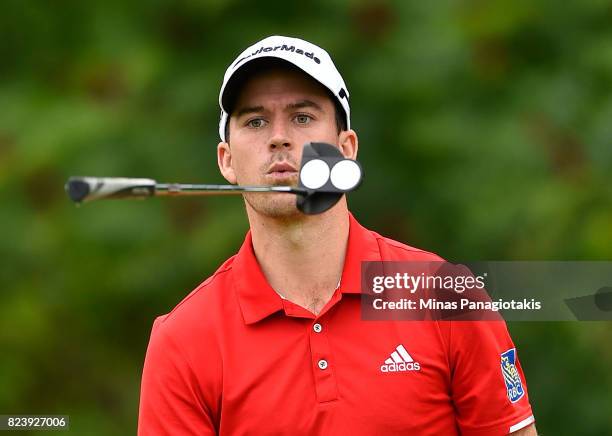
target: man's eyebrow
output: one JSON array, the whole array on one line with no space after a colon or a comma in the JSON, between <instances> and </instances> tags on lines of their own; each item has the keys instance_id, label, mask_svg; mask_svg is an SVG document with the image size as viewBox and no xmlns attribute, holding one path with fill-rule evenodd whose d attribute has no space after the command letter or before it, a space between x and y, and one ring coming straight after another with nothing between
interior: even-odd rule
<instances>
[{"instance_id":1,"label":"man's eyebrow","mask_svg":"<svg viewBox=\"0 0 612 436\"><path fill-rule=\"evenodd\" d=\"M244 107L240 109L236 112L236 117L238 118L246 114L255 113L259 113L265 110L263 106L253 106L251 107Z\"/></svg>"},{"instance_id":2,"label":"man's eyebrow","mask_svg":"<svg viewBox=\"0 0 612 436\"><path fill-rule=\"evenodd\" d=\"M291 110L307 108L313 108L323 112L323 108L317 103L307 99L305 99L286 105L285 110ZM241 108L236 111L236 119L246 114L256 113L260 113L265 110L263 106L259 105L260 106L249 106Z\"/></svg>"},{"instance_id":3,"label":"man's eyebrow","mask_svg":"<svg viewBox=\"0 0 612 436\"><path fill-rule=\"evenodd\" d=\"M306 108L314 108L318 110L323 112L323 108L318 104L316 102L309 100L305 99L297 102L288 104L285 108L291 110Z\"/></svg>"}]
</instances>

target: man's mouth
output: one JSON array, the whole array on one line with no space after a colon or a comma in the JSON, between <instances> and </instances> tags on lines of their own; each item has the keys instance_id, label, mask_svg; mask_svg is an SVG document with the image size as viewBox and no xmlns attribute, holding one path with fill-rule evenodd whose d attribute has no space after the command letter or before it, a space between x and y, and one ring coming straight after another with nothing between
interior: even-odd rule
<instances>
[{"instance_id":1,"label":"man's mouth","mask_svg":"<svg viewBox=\"0 0 612 436\"><path fill-rule=\"evenodd\" d=\"M296 168L292 165L286 162L280 162L274 164L270 166L266 175L274 183L285 182L283 183L295 182L297 177L298 172Z\"/></svg>"}]
</instances>

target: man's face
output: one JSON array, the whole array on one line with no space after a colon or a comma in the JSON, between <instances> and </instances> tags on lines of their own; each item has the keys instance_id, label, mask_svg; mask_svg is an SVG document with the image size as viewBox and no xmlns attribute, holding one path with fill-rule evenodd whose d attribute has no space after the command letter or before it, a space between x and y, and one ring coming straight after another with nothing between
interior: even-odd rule
<instances>
[{"instance_id":1,"label":"man's face","mask_svg":"<svg viewBox=\"0 0 612 436\"><path fill-rule=\"evenodd\" d=\"M271 69L254 76L243 86L230 119L230 144L223 151L224 143L219 144L219 164L223 174L229 182L244 185L297 185L303 144L310 142L325 142L338 145L339 139L335 118L335 108L328 95L322 87L299 71L280 69ZM295 205L295 194L259 194L245 193L245 199L252 209L261 214L277 217L289 216L299 213Z\"/></svg>"}]
</instances>

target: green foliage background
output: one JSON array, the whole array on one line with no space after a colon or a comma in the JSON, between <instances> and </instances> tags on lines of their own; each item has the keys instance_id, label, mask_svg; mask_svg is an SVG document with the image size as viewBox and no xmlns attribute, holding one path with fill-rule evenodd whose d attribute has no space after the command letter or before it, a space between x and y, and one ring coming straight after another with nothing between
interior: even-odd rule
<instances>
[{"instance_id":1,"label":"green foliage background","mask_svg":"<svg viewBox=\"0 0 612 436\"><path fill-rule=\"evenodd\" d=\"M237 198L152 200L141 202L100 202L75 209L61 188L69 175L142 176L164 181L223 183L215 164L218 114L217 96L225 66L247 45L269 34L286 34L310 39L331 51L350 88L354 126L360 136L360 159L366 170L365 184L350 199L351 209L362 223L386 235L435 252L451 260L609 260L612 256L612 5L605 0L541 1L371 1L249 2L214 0L90 1L62 0L52 1L3 0L0 23L0 414L25 413L70 414L72 433L82 435L135 434L140 374L153 317L169 310L239 247L247 227L241 201ZM612 327L610 323L515 323L510 325L526 374L538 426L542 434L612 435Z\"/></svg>"}]
</instances>

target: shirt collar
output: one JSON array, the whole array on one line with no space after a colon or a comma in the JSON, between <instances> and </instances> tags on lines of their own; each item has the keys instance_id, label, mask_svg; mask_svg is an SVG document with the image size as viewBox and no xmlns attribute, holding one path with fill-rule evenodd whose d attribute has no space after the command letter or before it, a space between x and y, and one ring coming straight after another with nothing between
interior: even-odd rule
<instances>
[{"instance_id":1,"label":"shirt collar","mask_svg":"<svg viewBox=\"0 0 612 436\"><path fill-rule=\"evenodd\" d=\"M268 283L258 263L253 250L251 233L249 230L242 245L233 262L232 271L234 286L245 323L250 324L257 322L274 313L283 309L283 304L281 298ZM349 212L349 235L344 265L339 290L344 294L361 294L361 261L381 261L381 256L376 238L376 234L361 226Z\"/></svg>"}]
</instances>

